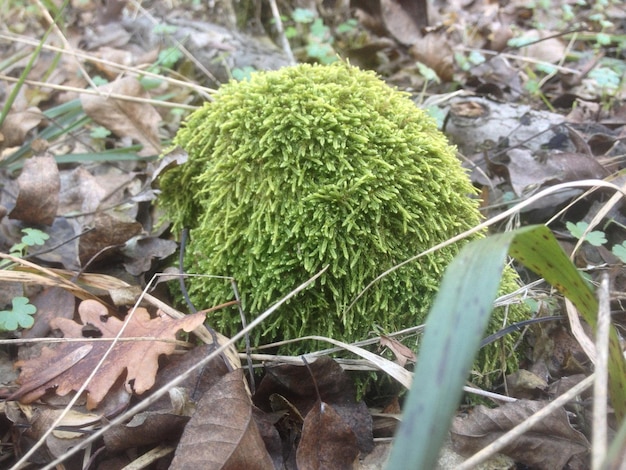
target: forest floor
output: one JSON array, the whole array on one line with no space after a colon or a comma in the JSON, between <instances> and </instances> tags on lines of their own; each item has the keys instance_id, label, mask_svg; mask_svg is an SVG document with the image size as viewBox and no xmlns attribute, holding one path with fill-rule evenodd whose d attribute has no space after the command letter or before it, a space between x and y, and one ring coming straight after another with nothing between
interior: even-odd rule
<instances>
[{"instance_id":1,"label":"forest floor","mask_svg":"<svg viewBox=\"0 0 626 470\"><path fill-rule=\"evenodd\" d=\"M493 2L488 0L418 1L215 1L125 2L11 0L0 4L0 294L0 462L0 468L331 468L383 468L402 413L406 387L397 385L356 401L351 369L412 371L421 324L401 333L363 339L350 354L321 357L305 366L300 358L245 353L205 322L207 311L189 314L173 301L166 285L177 282L178 239L160 211L158 177L169 168L161 159L184 119L230 80L245 80L254 71L275 69L301 62L328 64L340 60L374 72L428 112L453 144L481 197L481 210L487 220L514 208L511 217L491 227L494 232L531 224L546 224L575 264L595 286L607 272L612 324L620 338L626 326L623 304L626 290L626 218L620 198L625 186L622 163L626 155L626 9L620 0L582 2L574 0ZM524 301L534 316L553 320L526 325L520 338L518 370L495 379L492 391L504 398L464 399L438 465L452 469L593 373L595 357L589 326L571 326L564 297L521 267L520 276L527 285ZM606 455L608 468L626 468L626 420L609 405L604 415L603 443L594 416L590 391L555 412L492 459L489 468L597 469ZM255 385L245 381L248 365L282 363ZM611 389L611 400L625 394Z\"/></svg>"}]
</instances>

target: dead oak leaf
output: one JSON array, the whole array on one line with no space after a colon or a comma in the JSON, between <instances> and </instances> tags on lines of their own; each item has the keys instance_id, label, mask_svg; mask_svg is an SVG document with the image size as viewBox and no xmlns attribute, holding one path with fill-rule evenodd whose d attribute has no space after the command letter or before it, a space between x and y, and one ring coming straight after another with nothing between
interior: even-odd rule
<instances>
[{"instance_id":1,"label":"dead oak leaf","mask_svg":"<svg viewBox=\"0 0 626 470\"><path fill-rule=\"evenodd\" d=\"M146 102L139 102L119 99L120 95L131 98L136 97L145 100L149 98L140 81L132 77L125 77L98 87L99 95L82 95L80 99L85 113L97 123L121 137L130 137L142 144L143 148L137 155L146 156L159 155L161 151L158 129L161 117L154 107Z\"/></svg>"},{"instance_id":2,"label":"dead oak leaf","mask_svg":"<svg viewBox=\"0 0 626 470\"><path fill-rule=\"evenodd\" d=\"M158 368L158 359L160 355L174 353L175 343L159 340L175 340L178 330L189 332L202 324L205 318L203 313L189 315L177 320L166 317L150 318L148 311L142 308L137 308L120 337L154 337L154 341L123 341L116 344L94 377L86 388L88 409L93 409L100 403L119 377L126 371L125 388L137 394L141 394L153 386ZM63 343L55 348L44 347L39 357L15 363L17 367L21 367L21 373L17 381L22 385L11 398L17 398L23 403L30 403L45 394L48 389L55 388L57 395L63 396L73 390L78 390L95 368L110 346L110 342L93 342L88 345L92 348L78 356L75 351L85 347L84 342ZM82 324L63 318L56 318L51 321L51 327L60 329L66 338L83 338L87 329L91 337L113 338L118 334L124 322L109 315L107 309L96 300L86 300L79 305L79 313ZM77 355L77 361L64 361L63 359ZM67 367L61 370L55 364L66 363Z\"/></svg>"}]
</instances>

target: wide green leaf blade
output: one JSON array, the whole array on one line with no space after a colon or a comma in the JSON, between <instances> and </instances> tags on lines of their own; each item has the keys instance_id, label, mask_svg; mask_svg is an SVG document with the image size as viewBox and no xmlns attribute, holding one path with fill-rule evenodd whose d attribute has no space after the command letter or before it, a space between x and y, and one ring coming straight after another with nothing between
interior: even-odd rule
<instances>
[{"instance_id":1,"label":"wide green leaf blade","mask_svg":"<svg viewBox=\"0 0 626 470\"><path fill-rule=\"evenodd\" d=\"M569 259L547 227L543 226L531 226L475 241L465 246L447 269L438 295L428 316L414 380L407 400L402 423L398 431L387 469L419 469L434 468L442 444L462 395L462 387L470 371L472 363L487 325L499 284L507 252L552 284L576 306L589 324L595 326L598 305L591 288ZM609 367L611 400L619 419L623 418L626 405L626 364L623 358L615 330L611 330Z\"/></svg>"},{"instance_id":2,"label":"wide green leaf blade","mask_svg":"<svg viewBox=\"0 0 626 470\"><path fill-rule=\"evenodd\" d=\"M538 227L513 240L511 244L509 254L528 268L541 276L574 304L577 309L586 322L595 330L597 320L598 302L589 284L580 274L576 268L563 251L549 229L543 225ZM626 416L626 364L615 328L611 328L609 338L609 391L612 405L619 420L622 421Z\"/></svg>"},{"instance_id":3,"label":"wide green leaf blade","mask_svg":"<svg viewBox=\"0 0 626 470\"><path fill-rule=\"evenodd\" d=\"M511 232L479 240L466 245L447 268L438 294L426 322L424 336L420 346L420 353L414 378L408 397L401 424L398 430L388 465L388 469L434 469L441 446L463 393L462 389L487 326L497 293L509 246L515 235Z\"/></svg>"}]
</instances>

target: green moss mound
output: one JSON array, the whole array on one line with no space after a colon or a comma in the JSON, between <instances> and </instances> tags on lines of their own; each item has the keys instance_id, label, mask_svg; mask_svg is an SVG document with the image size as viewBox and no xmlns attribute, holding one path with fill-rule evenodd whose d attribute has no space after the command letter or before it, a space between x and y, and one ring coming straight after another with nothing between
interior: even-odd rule
<instances>
[{"instance_id":1,"label":"green moss mound","mask_svg":"<svg viewBox=\"0 0 626 470\"><path fill-rule=\"evenodd\" d=\"M342 63L329 66L303 65L254 74L249 81L232 82L220 88L213 100L190 116L174 141L189 153L189 161L161 177L161 201L176 229L191 228L186 260L188 272L230 276L237 280L245 310L254 317L326 265L331 266L321 280L281 309L253 334L254 344L315 334L351 341L366 338L377 325L390 332L422 323L439 284L444 269L461 247L457 244L403 267L371 288L349 312L346 307L368 283L386 269L479 223L481 218L472 195L475 191L448 143L431 118L415 106L408 95L391 88L373 74ZM204 278L190 280L190 298L200 307L212 306L233 298L230 283ZM232 334L241 328L238 314L220 313L210 323L224 334ZM503 290L515 289L515 276L510 273ZM502 313L493 319L493 330L501 326ZM515 319L524 313L518 309L509 315ZM299 352L297 344L289 352Z\"/></svg>"}]
</instances>

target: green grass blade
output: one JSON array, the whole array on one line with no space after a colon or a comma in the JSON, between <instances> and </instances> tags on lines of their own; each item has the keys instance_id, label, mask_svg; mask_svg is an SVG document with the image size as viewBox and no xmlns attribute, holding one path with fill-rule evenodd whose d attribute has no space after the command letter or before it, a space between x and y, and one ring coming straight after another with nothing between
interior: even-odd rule
<instances>
[{"instance_id":1,"label":"green grass blade","mask_svg":"<svg viewBox=\"0 0 626 470\"><path fill-rule=\"evenodd\" d=\"M51 24L44 34L41 40L35 49L30 59L24 69L6 101L4 106L0 114L0 127L1 127L9 112L14 102L28 75L32 69L49 35L53 30L55 25L60 18L60 13L66 6L69 2L69 0L65 0L58 14L55 16L53 24Z\"/></svg>"},{"instance_id":2,"label":"green grass blade","mask_svg":"<svg viewBox=\"0 0 626 470\"><path fill-rule=\"evenodd\" d=\"M514 237L511 232L475 241L465 246L447 269L439 291L427 320L414 379L406 404L401 425L396 436L388 466L389 470L422 469L435 468L441 445L448 431L451 419L457 408L463 393L462 389L487 326L498 289L509 246Z\"/></svg>"},{"instance_id":3,"label":"green grass blade","mask_svg":"<svg viewBox=\"0 0 626 470\"><path fill-rule=\"evenodd\" d=\"M522 237L517 237L511 244L509 254L530 269L541 276L574 304L583 318L594 330L597 322L598 302L593 293L592 289L566 255L548 228L543 225L527 233ZM609 339L609 389L612 405L619 420L622 421L626 416L626 362L623 357L618 336L615 328L611 328Z\"/></svg>"},{"instance_id":4,"label":"green grass blade","mask_svg":"<svg viewBox=\"0 0 626 470\"><path fill-rule=\"evenodd\" d=\"M466 245L447 269L438 294L427 320L414 380L407 400L402 423L398 431L387 468L391 470L412 468L419 469L434 468L443 442L462 395L462 387L470 371L472 363L487 325L499 284L507 252L551 283L564 295L570 299L589 323L595 325L598 305L591 288L566 255L548 228L544 226L531 226L479 240ZM626 367L614 328L611 333L609 374L612 404L621 421L626 404Z\"/></svg>"}]
</instances>

